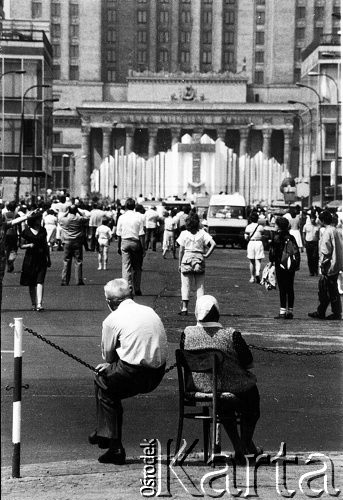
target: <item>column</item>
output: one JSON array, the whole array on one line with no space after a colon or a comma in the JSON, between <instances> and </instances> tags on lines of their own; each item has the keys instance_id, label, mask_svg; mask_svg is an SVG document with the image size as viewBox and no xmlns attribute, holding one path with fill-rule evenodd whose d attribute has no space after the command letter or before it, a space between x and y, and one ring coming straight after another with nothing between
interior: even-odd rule
<instances>
[{"instance_id":1,"label":"column","mask_svg":"<svg viewBox=\"0 0 343 500\"><path fill-rule=\"evenodd\" d=\"M132 127L127 127L125 128L126 132L126 137L125 154L127 155L133 152L134 140L134 128Z\"/></svg>"},{"instance_id":2,"label":"column","mask_svg":"<svg viewBox=\"0 0 343 500\"><path fill-rule=\"evenodd\" d=\"M149 140L148 153L148 157L150 158L156 155L157 149L157 133L158 129L156 127L152 127L150 128L149 129Z\"/></svg>"},{"instance_id":3,"label":"column","mask_svg":"<svg viewBox=\"0 0 343 500\"><path fill-rule=\"evenodd\" d=\"M200 42L201 20L201 1L192 1L191 6L192 25L191 40L190 56L191 60L191 71L197 70L198 71L200 67Z\"/></svg>"},{"instance_id":4,"label":"column","mask_svg":"<svg viewBox=\"0 0 343 500\"><path fill-rule=\"evenodd\" d=\"M263 157L269 159L271 155L271 138L272 130L267 128L266 128L262 130L263 142Z\"/></svg>"},{"instance_id":5,"label":"column","mask_svg":"<svg viewBox=\"0 0 343 500\"><path fill-rule=\"evenodd\" d=\"M172 16L171 23L171 72L174 73L178 70L178 54L179 32L179 2L173 1L171 6L172 10L171 15Z\"/></svg>"},{"instance_id":6,"label":"column","mask_svg":"<svg viewBox=\"0 0 343 500\"><path fill-rule=\"evenodd\" d=\"M226 128L224 127L218 127L217 132L217 134L218 138L222 140L225 145L226 132Z\"/></svg>"},{"instance_id":7,"label":"column","mask_svg":"<svg viewBox=\"0 0 343 500\"><path fill-rule=\"evenodd\" d=\"M284 129L284 164L286 169L289 170L290 166L290 161L291 143L293 130L291 129Z\"/></svg>"},{"instance_id":8,"label":"column","mask_svg":"<svg viewBox=\"0 0 343 500\"><path fill-rule=\"evenodd\" d=\"M171 145L172 147L176 144L180 142L180 132L181 132L179 128L172 128L171 131L172 141Z\"/></svg>"},{"instance_id":9,"label":"column","mask_svg":"<svg viewBox=\"0 0 343 500\"><path fill-rule=\"evenodd\" d=\"M102 159L103 159L107 158L110 154L111 148L111 141L112 129L107 128L103 128L102 131L103 135L102 150Z\"/></svg>"},{"instance_id":10,"label":"column","mask_svg":"<svg viewBox=\"0 0 343 500\"><path fill-rule=\"evenodd\" d=\"M240 132L240 142L239 155L240 157L245 155L247 152L247 143L250 130L249 128L243 128L239 130Z\"/></svg>"},{"instance_id":11,"label":"column","mask_svg":"<svg viewBox=\"0 0 343 500\"><path fill-rule=\"evenodd\" d=\"M212 10L213 19L212 32L212 68L214 72L219 72L222 67L222 35L223 31L222 26L223 0L214 0Z\"/></svg>"},{"instance_id":12,"label":"column","mask_svg":"<svg viewBox=\"0 0 343 500\"><path fill-rule=\"evenodd\" d=\"M81 156L80 181L80 197L85 198L89 194L90 184L90 134L91 128L88 126L83 126L81 130L82 139L81 142Z\"/></svg>"},{"instance_id":13,"label":"column","mask_svg":"<svg viewBox=\"0 0 343 500\"><path fill-rule=\"evenodd\" d=\"M69 157L69 192L72 197L75 193L75 158L74 154L71 154Z\"/></svg>"},{"instance_id":14,"label":"column","mask_svg":"<svg viewBox=\"0 0 343 500\"><path fill-rule=\"evenodd\" d=\"M156 63L156 41L157 37L156 8L156 2L152 1L154 2L150 2L149 21L149 70L153 72L157 72Z\"/></svg>"}]
</instances>

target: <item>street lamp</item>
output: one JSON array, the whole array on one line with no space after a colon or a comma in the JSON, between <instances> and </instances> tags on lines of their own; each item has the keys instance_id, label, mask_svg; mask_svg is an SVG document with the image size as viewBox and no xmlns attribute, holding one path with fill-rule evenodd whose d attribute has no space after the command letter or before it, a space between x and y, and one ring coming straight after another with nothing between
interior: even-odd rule
<instances>
[{"instance_id":1,"label":"street lamp","mask_svg":"<svg viewBox=\"0 0 343 500\"><path fill-rule=\"evenodd\" d=\"M305 103L301 101L292 100L288 100L289 105L290 104L296 105L298 104L304 106L308 111L310 115L310 152L309 173L309 206L313 205L312 204L312 191L311 187L312 167L313 143L313 119L312 110L310 106L309 106Z\"/></svg>"},{"instance_id":2,"label":"street lamp","mask_svg":"<svg viewBox=\"0 0 343 500\"><path fill-rule=\"evenodd\" d=\"M323 207L323 157L322 159L323 154L323 150L322 129L322 119L321 106L322 102L319 93L313 88L304 84L297 82L295 85L301 88L306 88L310 90L316 94L318 101L319 126L320 138L319 136L320 142L320 159L319 157L320 163L320 203L322 209Z\"/></svg>"},{"instance_id":3,"label":"street lamp","mask_svg":"<svg viewBox=\"0 0 343 500\"><path fill-rule=\"evenodd\" d=\"M301 154L301 174L303 175L300 175L300 170L299 173L299 177L303 177L304 175L304 121L302 117L298 112L297 110L291 110L292 113L295 114L300 121L301 126L300 129L301 139L302 143ZM287 114L290 112L287 110L283 110L282 113Z\"/></svg>"},{"instance_id":4,"label":"street lamp","mask_svg":"<svg viewBox=\"0 0 343 500\"><path fill-rule=\"evenodd\" d=\"M34 120L33 124L34 130L34 142L32 150L32 182L31 187L32 195L31 199L33 203L34 201L35 193L35 177L36 155L36 145L37 137L36 116L38 107L44 103L50 102L51 103L58 102L59 100L58 98L55 98L51 99L45 99L37 103L34 110ZM36 187L38 188L38 184Z\"/></svg>"},{"instance_id":5,"label":"street lamp","mask_svg":"<svg viewBox=\"0 0 343 500\"><path fill-rule=\"evenodd\" d=\"M24 119L25 99L28 92L34 88L49 88L52 86L50 85L41 84L37 85L38 84L31 86L24 92L22 101L21 110L21 125L20 129L19 152L19 162L17 172L17 179L15 197L16 202L20 201L19 200L20 183L21 171L23 152L23 135Z\"/></svg>"},{"instance_id":6,"label":"street lamp","mask_svg":"<svg viewBox=\"0 0 343 500\"><path fill-rule=\"evenodd\" d=\"M338 173L339 149L339 135L340 117L339 94L339 90L338 85L336 81L332 76L325 73L321 73L312 71L308 72L308 76L314 76L319 77L323 76L329 79L334 83L336 90L336 96L337 116L337 120L335 134L335 163L334 186L334 192L333 196L335 201L337 199L337 195Z\"/></svg>"},{"instance_id":7,"label":"street lamp","mask_svg":"<svg viewBox=\"0 0 343 500\"><path fill-rule=\"evenodd\" d=\"M8 70L10 71L6 71L0 75L0 79L2 79L2 77L8 74L25 74L26 72L26 70Z\"/></svg>"}]
</instances>

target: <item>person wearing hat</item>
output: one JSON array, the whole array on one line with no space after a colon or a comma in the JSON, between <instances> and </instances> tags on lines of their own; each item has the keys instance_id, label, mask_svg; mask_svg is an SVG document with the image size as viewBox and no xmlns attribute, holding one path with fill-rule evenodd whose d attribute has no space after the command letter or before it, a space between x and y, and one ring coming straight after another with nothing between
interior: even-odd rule
<instances>
[{"instance_id":1,"label":"person wearing hat","mask_svg":"<svg viewBox=\"0 0 343 500\"><path fill-rule=\"evenodd\" d=\"M135 303L132 299L132 290L127 280L122 278L112 280L104 286L105 298L111 312L103 323L101 348L104 361L96 367L95 385L97 416L97 429L88 438L90 444L97 444L101 448L108 448L108 451L99 457L99 462L104 463L125 464L125 451L122 444L122 422L123 410L121 400L142 393L148 393L154 390L159 384L164 376L167 351L167 339L162 321L152 308Z\"/></svg>"},{"instance_id":2,"label":"person wearing hat","mask_svg":"<svg viewBox=\"0 0 343 500\"><path fill-rule=\"evenodd\" d=\"M278 217L276 220L277 231L270 244L269 257L270 262L275 265L275 270L280 299L280 308L279 313L274 319L293 319L294 295L294 283L295 271L299 268L300 258L299 248L295 238L289 231L289 220L284 217ZM297 262L297 269L285 269L282 265L282 261L285 245L287 241L291 241L293 248L295 251L295 258Z\"/></svg>"},{"instance_id":3,"label":"person wearing hat","mask_svg":"<svg viewBox=\"0 0 343 500\"><path fill-rule=\"evenodd\" d=\"M219 321L220 315L218 301L212 295L203 295L197 299L195 311L197 322L196 326L189 326L185 328L180 347L187 350L206 349L217 349L225 353L218 380L218 390L222 392L231 392L240 400L242 416L241 427L241 438L230 420L224 419L223 425L233 445L235 452L235 460L239 463L245 463L244 454L256 454L260 452L253 442L253 434L260 415L260 400L259 393L256 383L256 377L250 370L253 365L253 357L240 332L230 328L224 328ZM197 391L206 392L212 392L212 383L207 374L201 373L193 373L192 377ZM219 416L228 417L233 409L222 400L219 407Z\"/></svg>"}]
</instances>

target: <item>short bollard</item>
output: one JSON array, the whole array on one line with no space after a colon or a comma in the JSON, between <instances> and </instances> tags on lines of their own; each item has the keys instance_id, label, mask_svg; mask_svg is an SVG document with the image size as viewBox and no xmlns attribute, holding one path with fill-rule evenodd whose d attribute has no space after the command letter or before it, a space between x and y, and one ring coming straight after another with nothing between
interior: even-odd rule
<instances>
[{"instance_id":1,"label":"short bollard","mask_svg":"<svg viewBox=\"0 0 343 500\"><path fill-rule=\"evenodd\" d=\"M13 403L13 411L12 434L13 449L12 468L12 478L20 478L20 452L21 430L21 400L22 378L22 347L23 325L23 318L14 318L14 372Z\"/></svg>"}]
</instances>

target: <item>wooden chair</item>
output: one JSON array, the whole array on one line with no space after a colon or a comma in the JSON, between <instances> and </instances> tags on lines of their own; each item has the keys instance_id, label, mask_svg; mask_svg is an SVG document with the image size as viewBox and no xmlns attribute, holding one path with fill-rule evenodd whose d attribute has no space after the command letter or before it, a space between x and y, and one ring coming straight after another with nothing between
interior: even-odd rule
<instances>
[{"instance_id":1,"label":"wooden chair","mask_svg":"<svg viewBox=\"0 0 343 500\"><path fill-rule=\"evenodd\" d=\"M218 417L218 402L225 400L231 402L232 412L230 416L224 418L233 421L231 433L236 439L240 439L238 434L237 425L240 421L239 417L240 401L235 395L229 392L218 392L218 374L225 355L221 350L214 349L182 350L178 348L175 353L176 357L179 387L179 416L177 437L176 444L176 452L179 450L182 438L183 424L184 418L199 420L203 422L204 461L207 462L208 458L210 431L210 426L212 423L211 444L211 450L212 456L220 451L220 445L218 442L218 428L223 419ZM192 389L192 372L197 373L207 373L211 375L212 388L212 392L199 392ZM185 407L192 407L199 410L193 412L185 413Z\"/></svg>"}]
</instances>

